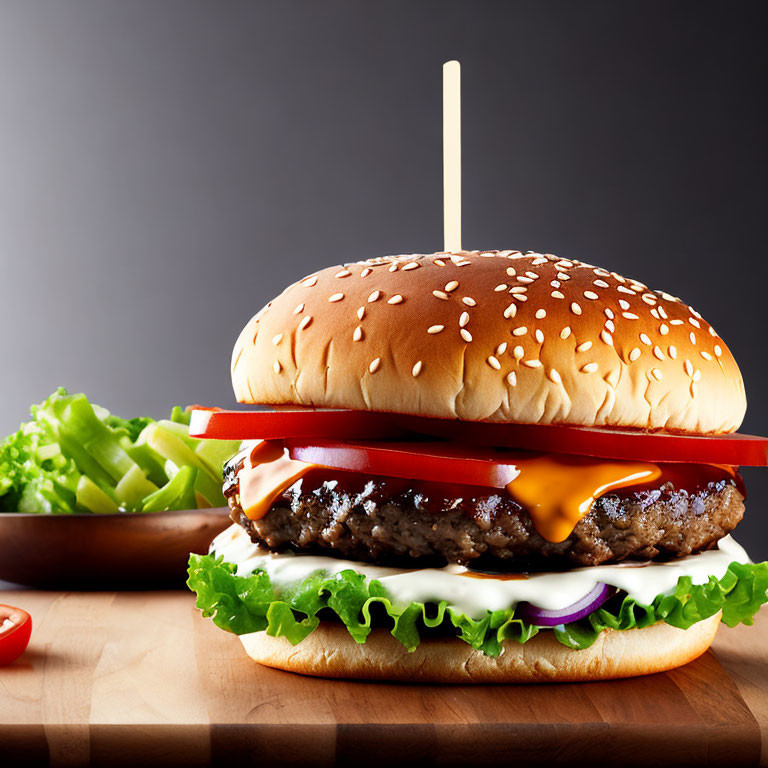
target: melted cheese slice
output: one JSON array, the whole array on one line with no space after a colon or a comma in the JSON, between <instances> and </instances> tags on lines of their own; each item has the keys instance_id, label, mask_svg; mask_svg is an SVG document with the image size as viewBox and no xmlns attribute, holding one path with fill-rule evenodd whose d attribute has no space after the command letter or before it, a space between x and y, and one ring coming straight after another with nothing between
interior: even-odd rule
<instances>
[{"instance_id":1,"label":"melted cheese slice","mask_svg":"<svg viewBox=\"0 0 768 768\"><path fill-rule=\"evenodd\" d=\"M515 459L520 473L506 487L510 496L528 512L538 533L552 543L565 540L599 497L614 490L656 480L661 476L661 469L655 464L634 462L547 456L523 457ZM250 452L239 475L240 503L247 517L254 520L264 516L278 497L317 465L292 460L279 441L258 441Z\"/></svg>"}]
</instances>

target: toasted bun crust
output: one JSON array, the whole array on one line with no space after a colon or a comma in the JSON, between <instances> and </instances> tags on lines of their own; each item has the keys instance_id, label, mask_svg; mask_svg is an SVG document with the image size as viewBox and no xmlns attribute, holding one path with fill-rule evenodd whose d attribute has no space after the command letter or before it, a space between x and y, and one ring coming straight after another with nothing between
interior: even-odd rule
<instances>
[{"instance_id":1,"label":"toasted bun crust","mask_svg":"<svg viewBox=\"0 0 768 768\"><path fill-rule=\"evenodd\" d=\"M493 658L473 649L461 640L450 639L426 640L411 654L385 630L375 630L363 645L356 643L342 625L322 624L296 647L283 638L273 638L262 632L244 635L240 638L249 656L263 665L302 674L322 677L444 683L514 683L591 681L635 676L663 671L683 665L703 654L713 641L720 619L719 614L684 631L662 623L642 630L604 631L590 648L578 651L571 650L559 643L551 632L543 631L526 643L506 642L503 655Z\"/></svg>"},{"instance_id":2,"label":"toasted bun crust","mask_svg":"<svg viewBox=\"0 0 768 768\"><path fill-rule=\"evenodd\" d=\"M240 402L370 410L463 420L640 428L704 434L735 432L743 418L747 402L740 370L724 342L701 316L679 299L603 269L549 255L501 251L387 257L325 269L290 286L246 325L234 348L231 371L235 395Z\"/></svg>"}]
</instances>

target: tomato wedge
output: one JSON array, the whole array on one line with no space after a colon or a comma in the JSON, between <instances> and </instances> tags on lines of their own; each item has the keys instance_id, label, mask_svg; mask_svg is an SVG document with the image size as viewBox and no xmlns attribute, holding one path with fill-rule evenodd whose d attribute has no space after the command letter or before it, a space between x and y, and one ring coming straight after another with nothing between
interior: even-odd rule
<instances>
[{"instance_id":1,"label":"tomato wedge","mask_svg":"<svg viewBox=\"0 0 768 768\"><path fill-rule=\"evenodd\" d=\"M719 464L737 466L768 466L768 438L739 434L708 436L600 428L463 421L374 412L345 410L235 411L197 409L192 412L190 434L195 437L226 439L270 439L407 440L414 435L444 438L462 446L499 447L532 451L649 462Z\"/></svg>"},{"instance_id":2,"label":"tomato wedge","mask_svg":"<svg viewBox=\"0 0 768 768\"><path fill-rule=\"evenodd\" d=\"M514 462L514 455L502 454L489 449L468 448L445 442L427 443L345 443L317 440L310 443L290 439L285 441L291 459L350 471L410 479L416 477L422 480L444 483L503 488L517 477L520 471Z\"/></svg>"},{"instance_id":3,"label":"tomato wedge","mask_svg":"<svg viewBox=\"0 0 768 768\"><path fill-rule=\"evenodd\" d=\"M0 666L8 665L18 658L27 647L31 636L32 622L31 616L27 612L12 606L0 604Z\"/></svg>"}]
</instances>

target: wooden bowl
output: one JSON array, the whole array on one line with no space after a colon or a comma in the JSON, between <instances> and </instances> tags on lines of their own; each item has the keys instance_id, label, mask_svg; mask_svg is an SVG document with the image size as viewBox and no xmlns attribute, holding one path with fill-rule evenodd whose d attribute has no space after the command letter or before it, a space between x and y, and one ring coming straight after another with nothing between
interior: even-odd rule
<instances>
[{"instance_id":1,"label":"wooden bowl","mask_svg":"<svg viewBox=\"0 0 768 768\"><path fill-rule=\"evenodd\" d=\"M50 515L40 514L0 513L0 580L41 588L86 589L90 590L183 587L186 579L186 568L190 552L205 554L213 538L232 523L226 508L150 513Z\"/></svg>"}]
</instances>

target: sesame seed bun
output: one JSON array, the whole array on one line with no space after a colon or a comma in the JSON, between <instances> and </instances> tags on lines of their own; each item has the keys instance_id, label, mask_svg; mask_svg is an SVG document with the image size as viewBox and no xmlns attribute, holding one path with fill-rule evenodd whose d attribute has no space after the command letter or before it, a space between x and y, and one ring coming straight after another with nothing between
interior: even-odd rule
<instances>
[{"instance_id":1,"label":"sesame seed bun","mask_svg":"<svg viewBox=\"0 0 768 768\"><path fill-rule=\"evenodd\" d=\"M710 647L720 622L720 613L683 630L661 623L646 628L619 631L605 630L591 647L578 651L567 648L557 641L552 632L544 630L524 644L507 641L500 657L489 657L460 640L447 638L423 640L414 652L409 652L385 630L374 630L363 645L356 643L343 626L323 623L296 647L283 637L270 637L264 632L242 635L240 639L249 656L263 665L308 675L338 678L397 680L413 682L460 683L523 683L592 681L636 676L669 670L694 660Z\"/></svg>"},{"instance_id":2,"label":"sesame seed bun","mask_svg":"<svg viewBox=\"0 0 768 768\"><path fill-rule=\"evenodd\" d=\"M247 324L234 347L231 370L235 394L239 402L371 410L462 420L638 428L702 434L735 432L747 408L741 371L724 342L697 312L675 297L603 269L547 254L496 251L394 256L324 269L290 286Z\"/></svg>"}]
</instances>

